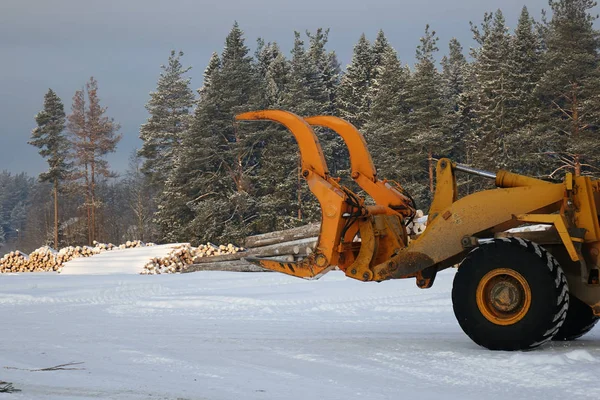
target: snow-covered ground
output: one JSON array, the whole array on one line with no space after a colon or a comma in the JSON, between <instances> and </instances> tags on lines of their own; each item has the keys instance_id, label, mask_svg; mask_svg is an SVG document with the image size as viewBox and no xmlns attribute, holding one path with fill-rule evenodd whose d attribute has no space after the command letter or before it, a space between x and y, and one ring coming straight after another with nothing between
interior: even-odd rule
<instances>
[{"instance_id":1,"label":"snow-covered ground","mask_svg":"<svg viewBox=\"0 0 600 400\"><path fill-rule=\"evenodd\" d=\"M13 383L20 393L0 393L0 399L287 399L545 399L600 399L600 328L573 343L555 343L531 352L491 352L472 343L455 322L450 297L453 270L442 272L432 289L418 290L413 280L364 283L345 278L341 272L331 272L318 281L307 281L274 273L199 272L190 274L149 276L125 275L69 276L45 273L0 276L0 380ZM71 362L82 362L79 370L33 371Z\"/></svg>"}]
</instances>

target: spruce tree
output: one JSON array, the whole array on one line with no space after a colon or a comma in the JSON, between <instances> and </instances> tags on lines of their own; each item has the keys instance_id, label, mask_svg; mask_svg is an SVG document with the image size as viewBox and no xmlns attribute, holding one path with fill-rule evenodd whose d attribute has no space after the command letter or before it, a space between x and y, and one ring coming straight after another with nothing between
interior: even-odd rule
<instances>
[{"instance_id":1,"label":"spruce tree","mask_svg":"<svg viewBox=\"0 0 600 400\"><path fill-rule=\"evenodd\" d=\"M507 125L510 130L506 137L507 157L505 167L516 172L535 176L549 174L549 158L544 153L549 150L547 146L552 142L552 137L540 123L542 112L539 97L536 91L541 74L541 47L540 38L535 26L535 21L531 17L526 7L523 7L518 23L511 40L511 46L509 55L510 61L509 79L507 83L510 95L509 105L510 109Z\"/></svg>"},{"instance_id":2,"label":"spruce tree","mask_svg":"<svg viewBox=\"0 0 600 400\"><path fill-rule=\"evenodd\" d=\"M200 97L202 97L203 93L210 89L212 81L212 76L214 72L219 70L221 62L218 53L213 52L206 68L203 75L203 86L199 90ZM182 135L184 132L182 130Z\"/></svg>"},{"instance_id":3,"label":"spruce tree","mask_svg":"<svg viewBox=\"0 0 600 400\"><path fill-rule=\"evenodd\" d=\"M70 164L67 160L69 149L69 142L64 133L65 129L66 117L63 104L61 100L51 88L44 97L44 108L35 117L37 127L32 131L30 144L40 148L39 152L41 156L47 159L48 166L48 170L39 176L40 182L51 182L53 186L54 206L54 246L57 250L59 246L58 220L59 222L58 209L59 211L58 196L60 184L67 178L70 171Z\"/></svg>"},{"instance_id":4,"label":"spruce tree","mask_svg":"<svg viewBox=\"0 0 600 400\"><path fill-rule=\"evenodd\" d=\"M420 40L420 44L417 48L416 55L417 63L411 81L411 91L409 99L412 111L409 117L411 132L409 139L411 146L411 155L419 160L412 165L427 160L428 174L421 175L420 173L415 174L416 179L428 178L430 193L433 193L434 164L433 155L443 154L447 149L446 139L444 135L444 120L446 112L442 94L442 82L440 74L435 66L434 53L438 51L437 44L438 39L435 35L435 31L430 31L427 24L425 34ZM425 199L429 196L424 191L418 197Z\"/></svg>"},{"instance_id":5,"label":"spruce tree","mask_svg":"<svg viewBox=\"0 0 600 400\"><path fill-rule=\"evenodd\" d=\"M408 102L410 74L408 67L403 67L394 49L390 46L386 48L380 60L380 64L376 69L375 74L376 78L373 80L370 94L372 101L369 119L365 125L364 132L379 177L383 179L402 180L402 172L406 167L404 149L405 149L408 118L410 107Z\"/></svg>"},{"instance_id":6,"label":"spruce tree","mask_svg":"<svg viewBox=\"0 0 600 400\"><path fill-rule=\"evenodd\" d=\"M217 52L213 52L204 73L203 85L198 91L200 95L189 130L183 133L181 149L173 164L162 191L158 196L156 212L153 219L159 230L160 241L165 242L187 241L191 240L188 225L195 216L188 204L198 189L192 183L198 179L199 169L192 164L199 159L206 161L208 157L204 142L194 135L194 127L203 124L199 119L204 99L208 97L212 90L213 77L218 73L221 66L220 57Z\"/></svg>"},{"instance_id":7,"label":"spruce tree","mask_svg":"<svg viewBox=\"0 0 600 400\"><path fill-rule=\"evenodd\" d=\"M465 154L465 143L469 127L468 120L463 115L466 87L466 79L468 64L464 55L462 46L456 38L452 38L449 43L449 51L448 55L443 57L441 62L442 68L443 93L446 111L446 130L445 134L449 142L449 149L446 155L450 157L454 160L464 162Z\"/></svg>"},{"instance_id":8,"label":"spruce tree","mask_svg":"<svg viewBox=\"0 0 600 400\"><path fill-rule=\"evenodd\" d=\"M510 48L511 38L502 13L499 9L493 15L493 20L484 19L483 35L474 30L475 38L482 43L481 47L476 53L474 68L474 73L477 78L475 87L473 89L474 113L476 117L476 145L481 151L474 154L474 163L480 167L494 170L498 168L506 167L509 156L509 149L507 145L507 140L515 124L511 107L513 96L511 84L512 80L513 67L510 55Z\"/></svg>"},{"instance_id":9,"label":"spruce tree","mask_svg":"<svg viewBox=\"0 0 600 400\"><path fill-rule=\"evenodd\" d=\"M326 114L330 106L326 83L317 64L323 62L322 57L324 50L324 36L319 34L311 41L312 47L308 53L299 32L294 32L294 44L291 54L287 94L284 98L282 104L284 109L295 113L301 116L306 116ZM304 180L300 175L300 154L291 133L285 132L291 139L285 139L284 143L294 143L290 149L294 149L295 158L287 164L285 173L287 182L286 187L296 187L294 203L297 207L296 213L298 220L307 221L317 220L320 216L318 204L306 186ZM331 162L334 158L334 146L328 145L336 143L332 133L322 138L322 145L326 159L330 162L329 166L332 167ZM295 178L295 183L291 180Z\"/></svg>"},{"instance_id":10,"label":"spruce tree","mask_svg":"<svg viewBox=\"0 0 600 400\"><path fill-rule=\"evenodd\" d=\"M600 173L598 166L600 150L600 138L598 134L598 123L600 116L600 81L598 55L599 39L598 32L594 27L595 16L589 12L597 3L592 0L559 0L550 2L553 15L548 27L546 41L547 51L544 56L545 71L540 80L539 87L545 106L545 128L556 136L555 148L559 149L561 164L558 168L572 170L576 175Z\"/></svg>"},{"instance_id":11,"label":"spruce tree","mask_svg":"<svg viewBox=\"0 0 600 400\"><path fill-rule=\"evenodd\" d=\"M179 204L173 208L164 203L158 214L165 237L186 237L194 242L210 240L222 242L239 239L251 233L251 225L256 216L255 210L256 202L252 194L251 179L257 167L260 145L257 146L256 125L246 124L242 127L233 123L233 116L241 112L263 108L264 88L244 40L243 33L236 22L226 39L224 51L221 56L221 67L210 74L210 87L204 92L196 110L192 127L184 138L184 152L172 177L174 181L171 185L173 193L169 198ZM185 212L184 206L188 208L192 215L183 213L179 219L165 214L177 211ZM168 225L168 220L177 222L179 226Z\"/></svg>"},{"instance_id":12,"label":"spruce tree","mask_svg":"<svg viewBox=\"0 0 600 400\"><path fill-rule=\"evenodd\" d=\"M276 43L273 43L271 50L273 57L269 64L264 77L266 89L266 99L267 103L270 108L279 108L283 107L284 102L289 83L290 66L288 61L283 54Z\"/></svg>"},{"instance_id":13,"label":"spruce tree","mask_svg":"<svg viewBox=\"0 0 600 400\"><path fill-rule=\"evenodd\" d=\"M309 39L309 48L307 54L312 63L315 67L319 76L320 84L320 90L324 90L326 94L327 104L324 114L333 115L337 113L337 92L340 80L341 72L340 65L334 51L327 52L326 47L328 41L329 29L325 30L319 27L313 35L310 31L305 32Z\"/></svg>"},{"instance_id":14,"label":"spruce tree","mask_svg":"<svg viewBox=\"0 0 600 400\"><path fill-rule=\"evenodd\" d=\"M372 82L378 79L380 68L384 62L384 59L389 52L394 50L387 39L383 30L379 30L377 37L373 43L372 50L372 67L371 74L370 78Z\"/></svg>"},{"instance_id":15,"label":"spruce tree","mask_svg":"<svg viewBox=\"0 0 600 400\"><path fill-rule=\"evenodd\" d=\"M339 115L356 126L360 130L369 117L370 102L369 93L373 68L373 54L371 46L363 32L358 42L354 47L353 57L350 65L348 65L340 83L338 101Z\"/></svg>"},{"instance_id":16,"label":"spruce tree","mask_svg":"<svg viewBox=\"0 0 600 400\"><path fill-rule=\"evenodd\" d=\"M150 99L146 105L150 116L140 129L140 137L143 143L139 153L144 159L143 170L150 178L152 183L160 190L169 175L181 141L183 133L188 129L190 122L190 115L194 102L194 96L190 86L190 78L183 77L191 68L182 66L180 59L183 55L183 51L176 53L173 49L169 57L168 64L161 66L162 72L159 78L156 91L150 94Z\"/></svg>"},{"instance_id":17,"label":"spruce tree","mask_svg":"<svg viewBox=\"0 0 600 400\"><path fill-rule=\"evenodd\" d=\"M299 32L295 32L294 45L292 51L292 58L290 62L289 89L284 102L286 109L300 115L305 116L323 114L326 112L328 105L328 96L321 72L316 64L316 58L309 55L305 48L304 41L302 40Z\"/></svg>"}]
</instances>

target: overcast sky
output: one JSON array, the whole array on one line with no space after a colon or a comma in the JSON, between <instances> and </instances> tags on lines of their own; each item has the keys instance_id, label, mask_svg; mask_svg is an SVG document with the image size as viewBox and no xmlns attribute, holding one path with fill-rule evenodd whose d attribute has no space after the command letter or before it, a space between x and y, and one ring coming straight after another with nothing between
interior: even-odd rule
<instances>
[{"instance_id":1,"label":"overcast sky","mask_svg":"<svg viewBox=\"0 0 600 400\"><path fill-rule=\"evenodd\" d=\"M44 95L50 87L60 96L69 113L74 92L82 87L91 75L97 78L102 105L108 107L108 114L121 124L123 137L116 152L108 158L114 170L121 172L127 169L128 155L142 144L138 138L139 127L148 116L144 106L155 87L160 71L160 65L166 63L171 49L185 51L183 63L192 67L190 74L194 90L201 85L203 71L213 51L221 52L225 37L236 19L244 31L248 46L254 49L257 37L276 42L288 53L293 43L293 31L314 30L319 27L330 28L329 49L336 51L344 68L350 61L353 47L363 31L371 41L382 28L404 63L413 64L415 49L427 23L439 34L440 57L446 52L448 39L457 37L466 51L473 44L468 21L479 23L485 11L492 11L501 8L510 28L514 28L523 5L527 6L531 14L538 17L542 8L548 8L547 0L305 0L289 2L282 0L27 0L0 0L0 169L37 175L48 167L35 148L27 143L35 123L33 117L42 108Z\"/></svg>"}]
</instances>

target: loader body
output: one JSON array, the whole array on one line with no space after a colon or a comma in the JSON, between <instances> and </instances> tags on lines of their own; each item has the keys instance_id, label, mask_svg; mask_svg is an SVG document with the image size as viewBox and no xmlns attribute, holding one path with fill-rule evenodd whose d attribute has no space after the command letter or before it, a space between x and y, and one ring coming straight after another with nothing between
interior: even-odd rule
<instances>
[{"instance_id":1,"label":"loader body","mask_svg":"<svg viewBox=\"0 0 600 400\"><path fill-rule=\"evenodd\" d=\"M432 285L439 270L459 265L454 285L463 291L453 290L454 309L461 327L477 343L492 349L515 350L535 347L555 337L571 339L595 323L600 315L600 228L599 223L600 197L600 181L566 174L562 182L551 182L501 170L495 173L485 172L457 164L446 158L439 159L436 169L436 189L429 213L426 231L411 241L405 228L415 215L415 206L409 194L398 184L378 177L363 136L348 122L329 116L302 118L286 111L266 110L237 115L236 120L270 120L284 124L295 136L300 149L302 174L321 206L322 216L321 232L314 252L305 259L293 262L259 259L248 259L265 268L303 278L315 279L337 265L349 277L364 281L377 281L414 277L419 287L426 288ZM365 200L330 176L317 137L310 126L324 126L338 133L348 147L351 164L351 177L372 198L375 205L366 205ZM495 179L496 189L484 190L458 199L456 173L461 171ZM545 224L552 227L544 232L505 232L525 224Z\"/></svg>"}]
</instances>

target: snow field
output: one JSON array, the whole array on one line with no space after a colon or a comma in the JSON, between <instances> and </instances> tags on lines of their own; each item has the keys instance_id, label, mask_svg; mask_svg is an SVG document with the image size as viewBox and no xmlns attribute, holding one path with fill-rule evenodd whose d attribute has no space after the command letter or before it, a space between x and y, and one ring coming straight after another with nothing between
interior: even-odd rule
<instances>
[{"instance_id":1,"label":"snow field","mask_svg":"<svg viewBox=\"0 0 600 400\"><path fill-rule=\"evenodd\" d=\"M346 278L341 272L334 271L317 281L307 281L274 273L199 272L190 274L149 276L131 275L67 276L46 273L3 276L0 282L0 314L5 322L0 328L0 379L14 384L22 392L0 395L0 399L85 399L91 397L117 399L468 399L600 399L600 332L597 328L581 340L569 343L553 343L533 352L492 352L475 345L459 328L452 311L450 292L454 269L442 272L432 289L419 290L412 279L367 284ZM36 372L26 371L71 362L83 362L83 370Z\"/></svg>"}]
</instances>

